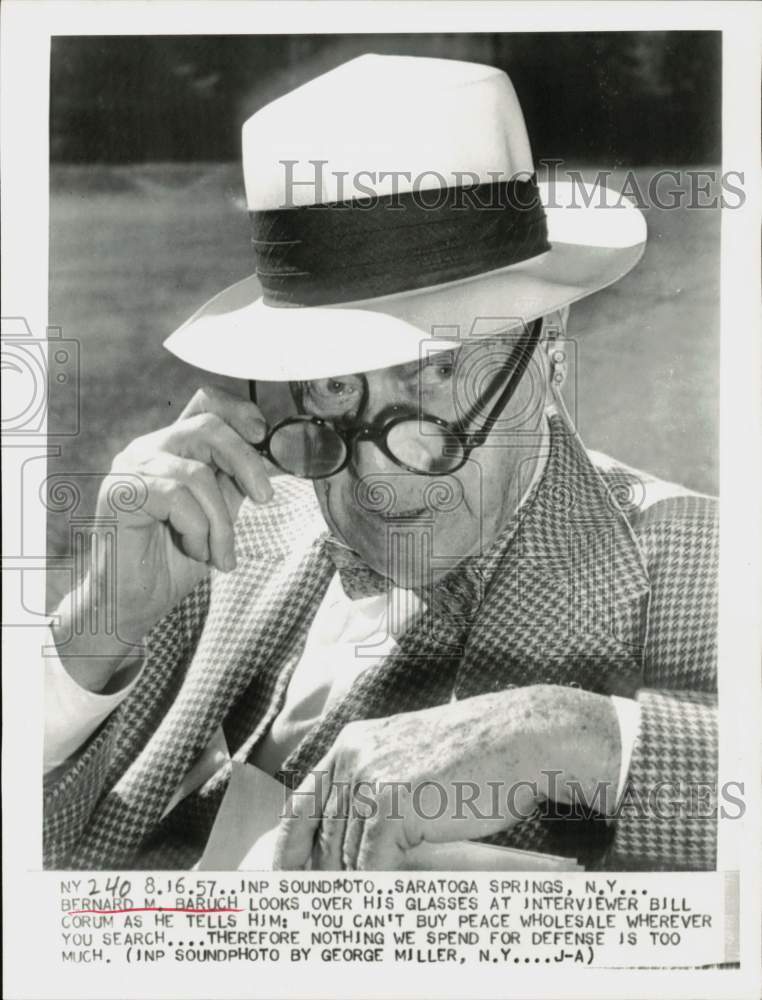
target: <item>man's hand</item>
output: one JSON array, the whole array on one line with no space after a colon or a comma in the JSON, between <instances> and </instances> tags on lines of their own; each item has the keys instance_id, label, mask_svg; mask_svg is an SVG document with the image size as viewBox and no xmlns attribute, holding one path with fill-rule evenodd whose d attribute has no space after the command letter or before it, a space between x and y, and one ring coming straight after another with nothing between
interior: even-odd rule
<instances>
[{"instance_id":1,"label":"man's hand","mask_svg":"<svg viewBox=\"0 0 762 1000\"><path fill-rule=\"evenodd\" d=\"M139 510L120 514L117 537L115 593L117 633L121 640L137 642L207 574L211 565L225 572L235 568L233 525L245 494L258 503L265 503L273 496L263 458L252 446L264 438L266 429L262 414L254 404L215 386L198 390L175 424L136 439L112 461L112 474L138 476L145 487L145 501ZM87 635L66 643L64 664L79 683L93 690L102 690L124 654L113 660L103 656L109 637ZM106 587L107 566L96 566L73 599L96 604L111 598ZM70 634L64 610L71 601L67 598L62 609L61 635ZM106 479L97 503L99 512L106 511Z\"/></svg>"},{"instance_id":2,"label":"man's hand","mask_svg":"<svg viewBox=\"0 0 762 1000\"><path fill-rule=\"evenodd\" d=\"M620 741L617 716L609 698L570 687L539 685L486 694L440 707L347 725L326 757L296 791L290 801L290 815L280 823L274 867L285 869L320 868L331 870L389 870L406 868L406 852L423 841L442 843L487 836L508 828L531 813L539 799L569 800L572 781L589 803L604 782L606 800L613 808L619 773Z\"/></svg>"}]
</instances>

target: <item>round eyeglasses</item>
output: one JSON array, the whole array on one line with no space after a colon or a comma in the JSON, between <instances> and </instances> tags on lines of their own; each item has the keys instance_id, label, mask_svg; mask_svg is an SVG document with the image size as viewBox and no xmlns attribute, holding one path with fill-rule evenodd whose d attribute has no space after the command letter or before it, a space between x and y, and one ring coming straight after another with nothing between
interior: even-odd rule
<instances>
[{"instance_id":1,"label":"round eyeglasses","mask_svg":"<svg viewBox=\"0 0 762 1000\"><path fill-rule=\"evenodd\" d=\"M358 442L372 442L393 462L409 472L430 476L440 476L455 473L464 466L473 450L483 444L516 390L539 339L542 327L542 319L535 321L527 333L518 340L498 375L500 379L510 372L508 381L479 429L466 431L462 422L453 424L437 417L416 412L405 412L381 423L341 425L320 417L301 414L283 419L270 429L264 440L253 446L284 472L303 478L322 479L336 474L346 467ZM250 397L256 402L256 384L250 382Z\"/></svg>"}]
</instances>

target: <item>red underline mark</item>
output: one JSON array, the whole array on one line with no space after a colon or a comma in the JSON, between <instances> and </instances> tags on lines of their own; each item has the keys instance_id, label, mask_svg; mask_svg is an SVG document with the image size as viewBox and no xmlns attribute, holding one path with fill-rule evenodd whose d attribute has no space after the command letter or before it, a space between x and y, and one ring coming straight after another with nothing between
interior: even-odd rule
<instances>
[{"instance_id":1,"label":"red underline mark","mask_svg":"<svg viewBox=\"0 0 762 1000\"><path fill-rule=\"evenodd\" d=\"M200 909L177 907L136 907L111 910L99 910L95 909L75 910L68 911L68 915L93 914L105 914L110 915L123 913L146 912L175 912L195 914L207 914L237 912L243 912L243 908L222 908Z\"/></svg>"}]
</instances>

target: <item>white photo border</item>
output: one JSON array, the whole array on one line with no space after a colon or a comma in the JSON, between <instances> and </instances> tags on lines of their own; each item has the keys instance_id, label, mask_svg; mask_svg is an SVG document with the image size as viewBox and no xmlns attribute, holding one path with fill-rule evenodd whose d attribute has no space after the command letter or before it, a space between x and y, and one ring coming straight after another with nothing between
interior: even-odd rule
<instances>
[{"instance_id":1,"label":"white photo border","mask_svg":"<svg viewBox=\"0 0 762 1000\"><path fill-rule=\"evenodd\" d=\"M487 967L467 984L455 971L408 966L384 978L384 996L504 996L650 996L755 997L759 995L760 941L760 861L759 738L762 704L759 675L762 595L760 502L762 421L760 310L760 7L751 3L425 3L395 2L341 3L154 0L150 3L97 0L6 0L2 10L2 179L3 317L24 317L34 338L44 341L48 319L48 130L50 37L57 35L294 33L319 33L547 31L644 30L721 30L723 34L723 169L743 172L746 199L742 208L723 211L721 277L721 419L720 423L721 577L719 698L721 727L719 781L744 781L747 811L743 822L721 822L717 870L741 870L740 969L711 970L607 972L563 969L563 979L548 980L545 970L510 969L510 987ZM42 688L39 668L44 619L35 626L4 629L3 771L6 995L15 997L208 996L209 981L197 966L181 978L179 970L135 970L129 983L110 979L108 967L92 970L73 987L45 957L58 930L45 897L56 889L56 873L41 872L41 746ZM218 997L382 995L378 986L360 981L357 969L331 966L327 987L316 985L308 968L276 969L261 986L242 985L239 970L211 968ZM26 551L12 533L23 523L23 544L38 555L45 552L45 513L41 504L24 511L19 482L22 458L43 465L47 446L43 432L27 444L3 441L4 552ZM16 562L4 559L4 621L9 607L44 608L45 579L35 560Z\"/></svg>"}]
</instances>

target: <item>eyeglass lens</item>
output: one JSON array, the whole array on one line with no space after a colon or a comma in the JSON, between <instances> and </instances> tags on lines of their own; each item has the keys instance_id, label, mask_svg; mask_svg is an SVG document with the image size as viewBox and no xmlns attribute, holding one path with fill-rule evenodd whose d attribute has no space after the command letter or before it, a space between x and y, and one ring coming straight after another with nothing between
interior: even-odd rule
<instances>
[{"instance_id":1,"label":"eyeglass lens","mask_svg":"<svg viewBox=\"0 0 762 1000\"><path fill-rule=\"evenodd\" d=\"M457 437L450 430L431 421L413 419L400 422L391 427L386 437L386 447L396 460L409 468L428 474L443 474L451 471L461 464L463 448Z\"/></svg>"},{"instance_id":2,"label":"eyeglass lens","mask_svg":"<svg viewBox=\"0 0 762 1000\"><path fill-rule=\"evenodd\" d=\"M339 469L345 461L347 453L346 445L342 438L329 427L308 421L286 422L274 430L269 443L271 458L285 471L304 478L322 478L331 474Z\"/></svg>"},{"instance_id":3,"label":"eyeglass lens","mask_svg":"<svg viewBox=\"0 0 762 1000\"><path fill-rule=\"evenodd\" d=\"M275 429L268 444L271 456L283 471L306 478L322 478L332 474L342 467L347 457L347 446L343 438L330 426L307 420L287 421ZM424 474L439 475L448 473L462 464L463 447L459 440L448 428L429 420L409 419L394 424L385 436L385 448L400 465Z\"/></svg>"}]
</instances>

